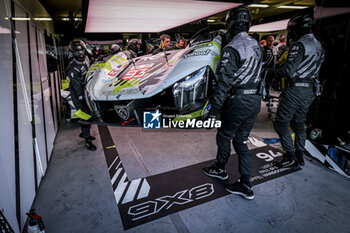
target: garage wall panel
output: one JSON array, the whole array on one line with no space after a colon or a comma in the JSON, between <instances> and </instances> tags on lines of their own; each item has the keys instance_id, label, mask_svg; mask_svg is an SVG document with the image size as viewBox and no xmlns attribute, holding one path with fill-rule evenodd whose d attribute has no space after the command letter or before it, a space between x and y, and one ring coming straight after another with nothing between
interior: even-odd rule
<instances>
[{"instance_id":1,"label":"garage wall panel","mask_svg":"<svg viewBox=\"0 0 350 233\"><path fill-rule=\"evenodd\" d=\"M46 52L44 36L41 30L37 29L37 41L38 45L39 65L40 72L42 87L43 87L44 105L45 124L46 130L46 135L47 149L48 157L50 158L52 152L54 139L56 134L54 123L53 112L51 108L51 92L50 87L48 81L48 77L46 57Z\"/></svg>"},{"instance_id":2,"label":"garage wall panel","mask_svg":"<svg viewBox=\"0 0 350 233\"><path fill-rule=\"evenodd\" d=\"M57 110L58 122L60 122L62 113L61 110L61 102L60 91L61 87L60 80L59 72L57 71L55 71L55 80L56 90L55 90L57 105Z\"/></svg>"},{"instance_id":3,"label":"garage wall panel","mask_svg":"<svg viewBox=\"0 0 350 233\"><path fill-rule=\"evenodd\" d=\"M54 127L56 133L58 129L58 125L57 108L56 91L55 85L56 83L55 78L55 74L54 72L50 72L49 75L49 79L50 79L49 83L51 92L50 101L52 113L53 118L54 122Z\"/></svg>"},{"instance_id":4,"label":"garage wall panel","mask_svg":"<svg viewBox=\"0 0 350 233\"><path fill-rule=\"evenodd\" d=\"M59 104L57 89L59 81L53 80L53 90L50 89L47 69L45 41L42 28L43 22L30 21L26 20L36 15L36 6L41 6L42 11L46 11L37 0L24 1L0 1L0 77L1 81L0 90L0 127L1 131L0 138L0 209L15 232L21 232L27 219L25 213L29 211L35 196L36 184L40 184L41 176L33 147L33 136L37 138L39 152L44 173L47 167L48 157L51 153L58 126L59 112L50 102L51 97L55 99L55 106ZM12 16L18 18L13 21L16 30L12 32L5 5L6 2L10 4ZM15 32L20 60L13 55L11 33ZM31 123L29 116L34 117ZM21 63L23 72L19 69ZM29 15L29 11L34 15ZM52 27L52 22L48 22Z\"/></svg>"},{"instance_id":5,"label":"garage wall panel","mask_svg":"<svg viewBox=\"0 0 350 233\"><path fill-rule=\"evenodd\" d=\"M31 59L32 73L33 96L34 106L34 112L35 132L38 145L39 154L44 172L47 167L46 150L45 129L45 121L43 107L43 101L41 87L41 81L39 65L36 38L36 28L34 24L30 22L29 26L30 36ZM40 171L37 163L37 183L40 183L42 177L39 171Z\"/></svg>"},{"instance_id":6,"label":"garage wall panel","mask_svg":"<svg viewBox=\"0 0 350 233\"><path fill-rule=\"evenodd\" d=\"M61 97L60 93L61 87L61 81L62 77L61 76L61 72L60 61L58 55L58 43L56 38L53 38L53 41L54 49L58 59L57 60L57 66L58 70L55 72L56 82L56 95L58 110L58 122L62 121L61 120L62 113L61 108Z\"/></svg>"},{"instance_id":7,"label":"garage wall panel","mask_svg":"<svg viewBox=\"0 0 350 233\"><path fill-rule=\"evenodd\" d=\"M0 208L4 211L4 215L15 232L19 232L19 230L16 216L15 171L14 142L13 93L12 58L12 52L11 29L9 21L5 20L6 14L4 3L4 1L0 1L0 52L0 77L1 81L0 90L0 107L1 111L0 118L0 130L1 128L0 139L1 146L0 155Z\"/></svg>"},{"instance_id":8,"label":"garage wall panel","mask_svg":"<svg viewBox=\"0 0 350 233\"><path fill-rule=\"evenodd\" d=\"M47 78L42 84L43 89L45 118L46 132L47 149L48 155L48 159L50 159L53 148L53 144L55 136L54 122L53 119L50 101L51 92L49 84Z\"/></svg>"},{"instance_id":9,"label":"garage wall panel","mask_svg":"<svg viewBox=\"0 0 350 233\"><path fill-rule=\"evenodd\" d=\"M30 87L29 50L27 26L27 21L15 20L15 27L18 32L16 35L20 58L23 70L23 73L25 81L25 85L22 84L20 78L20 70L18 65L17 68L17 81L18 113L18 133L19 149L20 183L21 211L21 223L26 222L26 215L24 214L30 210L35 194L35 187L33 149L32 127L31 123L28 119L28 115L26 109L26 103L25 98L28 98L29 105L31 104ZM15 5L14 17L27 17L27 14L19 7ZM27 91L26 95L23 91L25 87Z\"/></svg>"}]
</instances>

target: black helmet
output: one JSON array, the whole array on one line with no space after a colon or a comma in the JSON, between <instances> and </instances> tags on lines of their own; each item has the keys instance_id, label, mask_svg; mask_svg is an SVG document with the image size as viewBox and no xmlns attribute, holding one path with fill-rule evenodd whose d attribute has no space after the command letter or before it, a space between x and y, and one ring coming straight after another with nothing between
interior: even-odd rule
<instances>
[{"instance_id":1,"label":"black helmet","mask_svg":"<svg viewBox=\"0 0 350 233\"><path fill-rule=\"evenodd\" d=\"M93 56L96 57L100 56L101 53L100 48L99 46L95 46L95 48L93 50Z\"/></svg>"},{"instance_id":2,"label":"black helmet","mask_svg":"<svg viewBox=\"0 0 350 233\"><path fill-rule=\"evenodd\" d=\"M238 7L240 8L234 8L228 11L225 21L227 30L230 31L235 26L245 26L247 30L248 31L250 27L251 20L251 16L250 12L247 8L243 7Z\"/></svg>"},{"instance_id":3,"label":"black helmet","mask_svg":"<svg viewBox=\"0 0 350 233\"><path fill-rule=\"evenodd\" d=\"M314 24L314 19L313 14L309 13L305 14L299 14L295 16L292 17L289 21L287 26L288 36L294 41L298 40L301 37L306 34L310 33Z\"/></svg>"},{"instance_id":4,"label":"black helmet","mask_svg":"<svg viewBox=\"0 0 350 233\"><path fill-rule=\"evenodd\" d=\"M112 52L120 51L120 46L117 44L112 44L110 50Z\"/></svg>"},{"instance_id":5,"label":"black helmet","mask_svg":"<svg viewBox=\"0 0 350 233\"><path fill-rule=\"evenodd\" d=\"M140 44L141 46L141 40L139 39L133 38L135 39L131 39L128 44L128 50L130 50L137 54L138 54L139 47L138 49L137 45Z\"/></svg>"},{"instance_id":6,"label":"black helmet","mask_svg":"<svg viewBox=\"0 0 350 233\"><path fill-rule=\"evenodd\" d=\"M85 59L85 53L86 47L85 43L81 40L74 40L70 42L69 47L70 51L73 53L73 57L77 59L79 61L84 61Z\"/></svg>"}]
</instances>

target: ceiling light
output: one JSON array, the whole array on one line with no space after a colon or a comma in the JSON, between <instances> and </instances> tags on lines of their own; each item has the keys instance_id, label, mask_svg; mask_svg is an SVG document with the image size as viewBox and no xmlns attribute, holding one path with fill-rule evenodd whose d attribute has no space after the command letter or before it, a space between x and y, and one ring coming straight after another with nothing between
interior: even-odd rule
<instances>
[{"instance_id":1,"label":"ceiling light","mask_svg":"<svg viewBox=\"0 0 350 233\"><path fill-rule=\"evenodd\" d=\"M253 7L262 8L266 8L270 6L266 4L251 4L247 6L249 7Z\"/></svg>"},{"instance_id":2,"label":"ceiling light","mask_svg":"<svg viewBox=\"0 0 350 233\"><path fill-rule=\"evenodd\" d=\"M34 18L34 20L41 21L52 21L52 18L48 18L42 17L44 18Z\"/></svg>"},{"instance_id":3,"label":"ceiling light","mask_svg":"<svg viewBox=\"0 0 350 233\"><path fill-rule=\"evenodd\" d=\"M22 17L12 17L11 19L13 20L24 21L28 20L29 22L30 18ZM8 20L8 17L5 17L5 20Z\"/></svg>"},{"instance_id":4,"label":"ceiling light","mask_svg":"<svg viewBox=\"0 0 350 233\"><path fill-rule=\"evenodd\" d=\"M277 8L286 9L304 9L310 7L308 6L294 6L280 5L282 6L278 6Z\"/></svg>"},{"instance_id":5,"label":"ceiling light","mask_svg":"<svg viewBox=\"0 0 350 233\"><path fill-rule=\"evenodd\" d=\"M216 21L212 19L207 19L207 22L211 23Z\"/></svg>"},{"instance_id":6,"label":"ceiling light","mask_svg":"<svg viewBox=\"0 0 350 233\"><path fill-rule=\"evenodd\" d=\"M67 18L62 18L63 21L69 21L71 19Z\"/></svg>"},{"instance_id":7,"label":"ceiling light","mask_svg":"<svg viewBox=\"0 0 350 233\"><path fill-rule=\"evenodd\" d=\"M90 0L88 8L87 19L85 30L86 33L133 33L152 32L157 33L208 17L212 15L217 14L238 6L243 5L240 3L188 0L180 0L176 1L170 0L134 0L130 1L120 0Z\"/></svg>"}]
</instances>

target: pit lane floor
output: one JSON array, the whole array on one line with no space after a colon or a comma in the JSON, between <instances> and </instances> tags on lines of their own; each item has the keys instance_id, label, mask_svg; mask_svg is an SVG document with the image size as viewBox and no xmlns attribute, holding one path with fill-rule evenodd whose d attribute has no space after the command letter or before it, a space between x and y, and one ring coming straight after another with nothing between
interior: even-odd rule
<instances>
[{"instance_id":1,"label":"pit lane floor","mask_svg":"<svg viewBox=\"0 0 350 233\"><path fill-rule=\"evenodd\" d=\"M228 195L220 198L129 229L125 232L350 232L348 224L348 215L350 211L350 180L326 168L316 161L306 159L306 164L302 170L258 185L254 186L255 198L252 202L235 195ZM104 152L99 134L98 126L93 125L91 132L97 138L95 142L97 150L92 152L88 151L79 137L80 128L78 124L62 122L56 139L52 158L45 176L39 188L33 206L43 218L46 226L46 232L80 232L124 232L124 230L113 191ZM139 128L108 127L129 180L132 180L169 171L216 158L216 149L215 138L216 130L180 130L176 129L146 130ZM259 139L277 137L273 129L272 122L267 116L266 105L262 102L262 108L251 135Z\"/></svg>"}]
</instances>

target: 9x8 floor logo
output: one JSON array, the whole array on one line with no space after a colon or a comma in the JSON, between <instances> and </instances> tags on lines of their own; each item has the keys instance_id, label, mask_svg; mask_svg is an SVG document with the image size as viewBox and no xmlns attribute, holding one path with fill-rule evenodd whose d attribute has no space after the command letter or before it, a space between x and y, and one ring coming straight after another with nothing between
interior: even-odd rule
<instances>
[{"instance_id":1,"label":"9x8 floor logo","mask_svg":"<svg viewBox=\"0 0 350 233\"><path fill-rule=\"evenodd\" d=\"M203 198L211 196L214 192L213 184L207 183L192 188L180 191L173 195L167 195L154 199L156 200L149 201L136 205L129 207L128 214L132 216L132 220L135 221L146 217L152 215L168 210L175 205L182 205L199 200Z\"/></svg>"}]
</instances>

